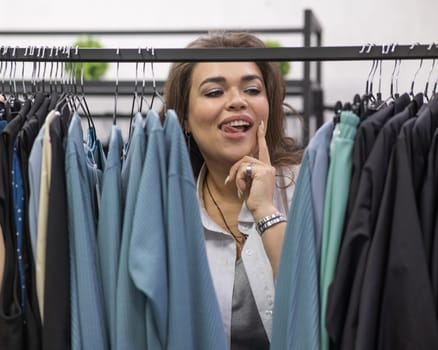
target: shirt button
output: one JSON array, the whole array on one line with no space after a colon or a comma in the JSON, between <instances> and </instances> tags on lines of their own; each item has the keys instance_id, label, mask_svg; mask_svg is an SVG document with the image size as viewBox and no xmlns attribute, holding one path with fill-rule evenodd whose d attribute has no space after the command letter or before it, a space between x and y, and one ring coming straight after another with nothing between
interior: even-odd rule
<instances>
[{"instance_id":1,"label":"shirt button","mask_svg":"<svg viewBox=\"0 0 438 350\"><path fill-rule=\"evenodd\" d=\"M253 252L253 250L251 249L247 249L246 251L246 255L251 256Z\"/></svg>"},{"instance_id":2,"label":"shirt button","mask_svg":"<svg viewBox=\"0 0 438 350\"><path fill-rule=\"evenodd\" d=\"M265 313L266 315L272 317L273 312L271 311L273 310L266 310Z\"/></svg>"},{"instance_id":3,"label":"shirt button","mask_svg":"<svg viewBox=\"0 0 438 350\"><path fill-rule=\"evenodd\" d=\"M243 228L248 229L250 228L252 224L250 223L249 223L244 222L240 224Z\"/></svg>"}]
</instances>

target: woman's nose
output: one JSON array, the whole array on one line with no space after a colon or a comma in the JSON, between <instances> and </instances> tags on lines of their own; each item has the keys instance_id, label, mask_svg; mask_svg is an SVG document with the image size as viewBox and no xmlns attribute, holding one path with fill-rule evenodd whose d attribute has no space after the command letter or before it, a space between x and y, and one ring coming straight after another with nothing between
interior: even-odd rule
<instances>
[{"instance_id":1,"label":"woman's nose","mask_svg":"<svg viewBox=\"0 0 438 350\"><path fill-rule=\"evenodd\" d=\"M230 97L228 103L228 108L230 109L239 110L247 107L247 102L245 96L239 91L231 91L230 93Z\"/></svg>"}]
</instances>

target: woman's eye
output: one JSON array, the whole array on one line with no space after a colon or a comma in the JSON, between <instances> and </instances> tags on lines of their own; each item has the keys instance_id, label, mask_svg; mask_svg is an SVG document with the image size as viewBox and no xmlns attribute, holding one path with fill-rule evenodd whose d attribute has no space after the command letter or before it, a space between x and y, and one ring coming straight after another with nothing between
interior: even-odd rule
<instances>
[{"instance_id":1,"label":"woman's eye","mask_svg":"<svg viewBox=\"0 0 438 350\"><path fill-rule=\"evenodd\" d=\"M261 90L259 88L255 87L247 87L249 88L245 89L246 92L251 95L256 95L260 94Z\"/></svg>"},{"instance_id":2,"label":"woman's eye","mask_svg":"<svg viewBox=\"0 0 438 350\"><path fill-rule=\"evenodd\" d=\"M219 89L212 89L214 90L210 90L205 93L205 96L210 97L217 97L222 95L223 93L223 91Z\"/></svg>"}]
</instances>

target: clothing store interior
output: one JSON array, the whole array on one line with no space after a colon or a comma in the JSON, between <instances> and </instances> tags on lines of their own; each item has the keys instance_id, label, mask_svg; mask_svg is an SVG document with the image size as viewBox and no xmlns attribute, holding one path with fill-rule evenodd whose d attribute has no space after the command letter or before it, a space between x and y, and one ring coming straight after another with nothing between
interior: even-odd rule
<instances>
[{"instance_id":1,"label":"clothing store interior","mask_svg":"<svg viewBox=\"0 0 438 350\"><path fill-rule=\"evenodd\" d=\"M45 0L30 4L10 3L2 17L0 42L0 350L237 349L313 350L438 349L438 197L438 118L438 1L366 1L254 0L207 2L198 0L149 2L77 1L72 5ZM271 99L262 66L272 62L284 85L281 139L293 140L294 160L277 164L268 122L257 129L244 117L219 128L229 143L245 139L251 133L258 150L235 158L222 187L233 186L237 211L228 210L213 173L215 159L199 141L190 111L196 99L174 109L166 95L167 81L176 64L194 63L190 77L182 81L191 85L194 75L225 63L245 63L261 75L243 91L242 105L252 106L259 81ZM199 49L186 47L201 36L228 32L250 33L260 39L264 47L215 46ZM261 217L250 203L261 174L267 167L274 168L272 198ZM224 69L224 76L205 79L214 93L234 82ZM273 235L280 243L277 257L269 250ZM194 167L193 143L204 163ZM221 252L230 241L231 261ZM227 98L225 90L214 101ZM282 175L292 181L277 182Z\"/></svg>"}]
</instances>

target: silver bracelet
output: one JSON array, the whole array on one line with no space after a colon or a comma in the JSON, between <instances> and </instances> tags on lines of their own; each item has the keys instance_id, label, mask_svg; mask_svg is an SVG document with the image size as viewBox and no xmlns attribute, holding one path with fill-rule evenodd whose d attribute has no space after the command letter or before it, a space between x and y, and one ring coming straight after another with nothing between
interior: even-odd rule
<instances>
[{"instance_id":1,"label":"silver bracelet","mask_svg":"<svg viewBox=\"0 0 438 350\"><path fill-rule=\"evenodd\" d=\"M262 236L265 231L269 228L279 223L283 222L287 222L287 218L281 213L277 212L275 213L265 217L259 221L256 225L256 229L260 236Z\"/></svg>"}]
</instances>

